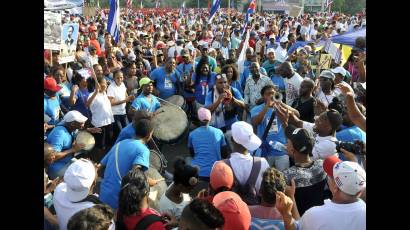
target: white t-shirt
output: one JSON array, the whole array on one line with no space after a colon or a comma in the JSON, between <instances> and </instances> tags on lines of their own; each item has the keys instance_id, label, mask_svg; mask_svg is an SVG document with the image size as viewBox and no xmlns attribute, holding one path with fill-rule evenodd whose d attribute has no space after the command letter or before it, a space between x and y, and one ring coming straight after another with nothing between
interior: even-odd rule
<instances>
[{"instance_id":1,"label":"white t-shirt","mask_svg":"<svg viewBox=\"0 0 410 230\"><path fill-rule=\"evenodd\" d=\"M159 210L161 213L164 212L168 212L174 216L179 219L185 206L189 204L191 201L191 196L190 198L189 194L183 194L183 201L180 203L179 204L175 203L168 198L165 193L161 196L159 203ZM170 188L172 184L168 187L168 189Z\"/></svg>"},{"instance_id":2,"label":"white t-shirt","mask_svg":"<svg viewBox=\"0 0 410 230\"><path fill-rule=\"evenodd\" d=\"M90 106L90 110L92 114L92 119L91 123L96 127L100 127L108 125L114 122L114 120L113 113L111 108L111 104L108 98L107 93L103 92L105 93L98 93L94 99ZM91 93L88 98L90 98L95 93Z\"/></svg>"},{"instance_id":3,"label":"white t-shirt","mask_svg":"<svg viewBox=\"0 0 410 230\"><path fill-rule=\"evenodd\" d=\"M53 204L56 211L58 221L60 228L60 230L66 230L69 219L76 213L84 209L94 206L94 203L90 202L86 202L74 203L68 200L66 196L67 188L67 187L66 183L62 182L56 188L54 192L53 199Z\"/></svg>"},{"instance_id":4,"label":"white t-shirt","mask_svg":"<svg viewBox=\"0 0 410 230\"><path fill-rule=\"evenodd\" d=\"M356 202L348 204L337 204L328 199L324 200L324 205L320 206L313 207L307 210L304 214L299 221L300 227L301 230L320 230L324 229L341 230L352 229L358 230L362 230L366 229L366 203L360 199Z\"/></svg>"},{"instance_id":5,"label":"white t-shirt","mask_svg":"<svg viewBox=\"0 0 410 230\"><path fill-rule=\"evenodd\" d=\"M235 152L233 153L232 153L229 159L232 167L233 172L241 185L245 184L249 177L251 172L253 161L252 155L248 153L247 155ZM266 169L270 167L268 163L265 158L261 158L261 167L255 187L259 194L259 191L262 179L263 174Z\"/></svg>"},{"instance_id":6,"label":"white t-shirt","mask_svg":"<svg viewBox=\"0 0 410 230\"><path fill-rule=\"evenodd\" d=\"M113 84L110 84L107 90L107 96L109 97L113 97L115 101L120 101L125 100L126 96L126 90L127 90L124 83L120 83L122 84L119 86L114 82ZM122 115L126 114L126 103L123 103L119 105L112 106L112 111L113 115Z\"/></svg>"},{"instance_id":7,"label":"white t-shirt","mask_svg":"<svg viewBox=\"0 0 410 230\"><path fill-rule=\"evenodd\" d=\"M282 48L280 45L279 45L275 51L275 57L278 61L283 62L285 62L287 57L287 50Z\"/></svg>"},{"instance_id":8,"label":"white t-shirt","mask_svg":"<svg viewBox=\"0 0 410 230\"><path fill-rule=\"evenodd\" d=\"M174 57L175 55L175 49L177 53L177 56L180 56L181 51L183 48L179 46L172 46L174 47L170 47L168 50L168 57Z\"/></svg>"},{"instance_id":9,"label":"white t-shirt","mask_svg":"<svg viewBox=\"0 0 410 230\"><path fill-rule=\"evenodd\" d=\"M312 150L313 160L320 159L324 159L327 157L332 155L337 154L335 141L337 141L337 137L331 136L321 137L315 133L313 132L314 123L304 122L303 123L303 128L307 130L314 138L315 136L315 143Z\"/></svg>"},{"instance_id":10,"label":"white t-shirt","mask_svg":"<svg viewBox=\"0 0 410 230\"><path fill-rule=\"evenodd\" d=\"M302 83L303 79L299 74L295 72L293 76L289 79L285 78L284 79L286 89L286 104L291 106L293 102L297 99L299 95L299 91L301 83Z\"/></svg>"},{"instance_id":11,"label":"white t-shirt","mask_svg":"<svg viewBox=\"0 0 410 230\"><path fill-rule=\"evenodd\" d=\"M321 102L322 102L327 108L329 104L332 103L333 98L338 96L336 92L332 91L331 94L332 95L326 95L322 92L324 91L320 91L317 96L317 99Z\"/></svg>"}]
</instances>

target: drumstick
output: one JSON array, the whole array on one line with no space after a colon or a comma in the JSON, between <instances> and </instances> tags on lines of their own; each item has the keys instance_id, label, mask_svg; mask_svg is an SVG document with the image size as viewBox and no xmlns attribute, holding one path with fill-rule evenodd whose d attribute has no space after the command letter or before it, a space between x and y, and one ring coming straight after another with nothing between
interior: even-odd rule
<instances>
[{"instance_id":1,"label":"drumstick","mask_svg":"<svg viewBox=\"0 0 410 230\"><path fill-rule=\"evenodd\" d=\"M169 104L178 108L182 110L183 109L179 106L170 102L158 97L156 98L164 102L169 103Z\"/></svg>"}]
</instances>

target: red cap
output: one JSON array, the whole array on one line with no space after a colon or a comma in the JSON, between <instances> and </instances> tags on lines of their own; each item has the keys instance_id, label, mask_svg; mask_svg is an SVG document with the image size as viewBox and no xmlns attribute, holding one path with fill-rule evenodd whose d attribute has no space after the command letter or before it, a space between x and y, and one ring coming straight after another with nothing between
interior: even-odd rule
<instances>
[{"instance_id":1,"label":"red cap","mask_svg":"<svg viewBox=\"0 0 410 230\"><path fill-rule=\"evenodd\" d=\"M343 162L335 155L333 155L326 158L323 163L323 168L326 173L330 176L333 177L333 168L336 163Z\"/></svg>"},{"instance_id":2,"label":"red cap","mask_svg":"<svg viewBox=\"0 0 410 230\"><path fill-rule=\"evenodd\" d=\"M249 230L251 223L251 215L248 207L246 203L242 201L242 199L235 193L230 191L226 191L217 194L214 198L213 201L214 206L223 214L225 221L224 225L223 230Z\"/></svg>"},{"instance_id":3,"label":"red cap","mask_svg":"<svg viewBox=\"0 0 410 230\"><path fill-rule=\"evenodd\" d=\"M44 89L49 90L54 92L58 92L61 88L61 86L58 86L55 79L52 77L48 77L44 79Z\"/></svg>"},{"instance_id":4,"label":"red cap","mask_svg":"<svg viewBox=\"0 0 410 230\"><path fill-rule=\"evenodd\" d=\"M232 170L227 164L222 161L216 161L211 171L210 176L210 183L211 187L215 190L217 190L222 187L226 187L229 189L233 188L232 187L234 182L234 178Z\"/></svg>"},{"instance_id":5,"label":"red cap","mask_svg":"<svg viewBox=\"0 0 410 230\"><path fill-rule=\"evenodd\" d=\"M97 31L97 28L94 26L89 26L89 29L88 27L89 32Z\"/></svg>"}]
</instances>

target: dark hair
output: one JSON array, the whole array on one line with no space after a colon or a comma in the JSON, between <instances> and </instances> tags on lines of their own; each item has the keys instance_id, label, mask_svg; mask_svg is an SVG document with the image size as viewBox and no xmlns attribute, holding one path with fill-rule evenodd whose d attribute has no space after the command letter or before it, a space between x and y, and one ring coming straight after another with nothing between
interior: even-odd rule
<instances>
[{"instance_id":1,"label":"dark hair","mask_svg":"<svg viewBox=\"0 0 410 230\"><path fill-rule=\"evenodd\" d=\"M190 181L192 177L198 179L198 169L188 164L186 164L185 160L181 159L177 159L174 164L174 173L173 180L175 184L180 184L186 186L191 186Z\"/></svg>"},{"instance_id":2,"label":"dark hair","mask_svg":"<svg viewBox=\"0 0 410 230\"><path fill-rule=\"evenodd\" d=\"M228 64L222 67L224 68L221 69L221 73L223 73L227 74L227 70L230 68L232 68L233 72L232 81L235 81L239 79L239 73L236 67L237 66L235 66L231 64Z\"/></svg>"},{"instance_id":3,"label":"dark hair","mask_svg":"<svg viewBox=\"0 0 410 230\"><path fill-rule=\"evenodd\" d=\"M137 137L142 138L146 137L152 132L154 127L152 121L148 119L140 119L135 125L135 133Z\"/></svg>"},{"instance_id":4,"label":"dark hair","mask_svg":"<svg viewBox=\"0 0 410 230\"><path fill-rule=\"evenodd\" d=\"M56 76L54 75L58 72L56 71L60 71L60 70L64 72L65 69L64 68L62 65L59 65L51 67L51 72L52 76Z\"/></svg>"},{"instance_id":5,"label":"dark hair","mask_svg":"<svg viewBox=\"0 0 410 230\"><path fill-rule=\"evenodd\" d=\"M280 191L284 193L286 186L285 178L283 173L274 168L267 168L263 174L260 189L261 195L263 200L268 203L272 205L276 203L276 192Z\"/></svg>"},{"instance_id":6,"label":"dark hair","mask_svg":"<svg viewBox=\"0 0 410 230\"><path fill-rule=\"evenodd\" d=\"M269 84L265 86L261 89L261 96L263 97L264 94L266 90L273 89L276 91L277 90L275 86L271 84Z\"/></svg>"},{"instance_id":7,"label":"dark hair","mask_svg":"<svg viewBox=\"0 0 410 230\"><path fill-rule=\"evenodd\" d=\"M135 214L140 214L140 204L143 199L148 195L149 191L149 185L144 173L138 168L134 168L128 172L122 179L121 184L121 188L119 194L119 200L117 216L116 229L124 229L123 216L127 216Z\"/></svg>"},{"instance_id":8,"label":"dark hair","mask_svg":"<svg viewBox=\"0 0 410 230\"><path fill-rule=\"evenodd\" d=\"M53 147L49 144L50 143L44 142L44 166L48 166L48 162L47 161L51 156L53 151Z\"/></svg>"},{"instance_id":9,"label":"dark hair","mask_svg":"<svg viewBox=\"0 0 410 230\"><path fill-rule=\"evenodd\" d=\"M115 78L118 73L122 73L122 70L120 69L118 69L114 71L113 74L113 78Z\"/></svg>"},{"instance_id":10,"label":"dark hair","mask_svg":"<svg viewBox=\"0 0 410 230\"><path fill-rule=\"evenodd\" d=\"M209 200L196 198L188 205L184 209L180 217L189 221L198 228L195 229L201 230L221 228L225 223L224 216Z\"/></svg>"},{"instance_id":11,"label":"dark hair","mask_svg":"<svg viewBox=\"0 0 410 230\"><path fill-rule=\"evenodd\" d=\"M114 212L108 205L104 204L97 204L93 206L82 210L73 215L68 222L67 226L67 230L104 230L108 229L114 216Z\"/></svg>"},{"instance_id":12,"label":"dark hair","mask_svg":"<svg viewBox=\"0 0 410 230\"><path fill-rule=\"evenodd\" d=\"M196 77L195 81L195 85L198 85L200 83L201 69L204 64L208 65L209 69L208 75L207 78L207 82L209 82L211 77L211 72L212 72L210 67L209 64L208 60L208 56L204 56L206 57L201 57L201 58L198 63L195 71Z\"/></svg>"},{"instance_id":13,"label":"dark hair","mask_svg":"<svg viewBox=\"0 0 410 230\"><path fill-rule=\"evenodd\" d=\"M328 108L329 109L334 109L340 113L342 116L345 112L344 106L343 104L338 97L335 97L333 98L331 103L329 103Z\"/></svg>"}]
</instances>

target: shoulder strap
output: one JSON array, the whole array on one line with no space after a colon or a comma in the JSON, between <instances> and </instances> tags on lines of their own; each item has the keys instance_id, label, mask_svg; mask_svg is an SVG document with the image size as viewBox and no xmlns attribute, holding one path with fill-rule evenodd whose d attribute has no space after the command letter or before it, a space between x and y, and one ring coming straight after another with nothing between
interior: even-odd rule
<instances>
[{"instance_id":1,"label":"shoulder strap","mask_svg":"<svg viewBox=\"0 0 410 230\"><path fill-rule=\"evenodd\" d=\"M239 181L236 177L235 172L231 164L229 159L223 159L225 160L221 160L228 165L232 170L234 178L234 180L238 185L239 183Z\"/></svg>"},{"instance_id":2,"label":"shoulder strap","mask_svg":"<svg viewBox=\"0 0 410 230\"><path fill-rule=\"evenodd\" d=\"M97 196L93 195L88 195L87 197L82 200L76 202L72 202L72 203L76 203L89 202L96 204L103 204Z\"/></svg>"},{"instance_id":3,"label":"shoulder strap","mask_svg":"<svg viewBox=\"0 0 410 230\"><path fill-rule=\"evenodd\" d=\"M250 175L247 180L246 184L255 185L256 183L257 178L258 178L261 167L261 158L259 157L253 157L253 162L252 169Z\"/></svg>"},{"instance_id":4,"label":"shoulder strap","mask_svg":"<svg viewBox=\"0 0 410 230\"><path fill-rule=\"evenodd\" d=\"M161 222L162 220L160 216L153 214L151 214L144 217L136 224L135 229L138 230L143 230L147 229L150 225L156 222Z\"/></svg>"},{"instance_id":5,"label":"shoulder strap","mask_svg":"<svg viewBox=\"0 0 410 230\"><path fill-rule=\"evenodd\" d=\"M119 170L118 161L118 151L120 143L117 143L115 151L115 160L117 173L121 182L122 178Z\"/></svg>"}]
</instances>

